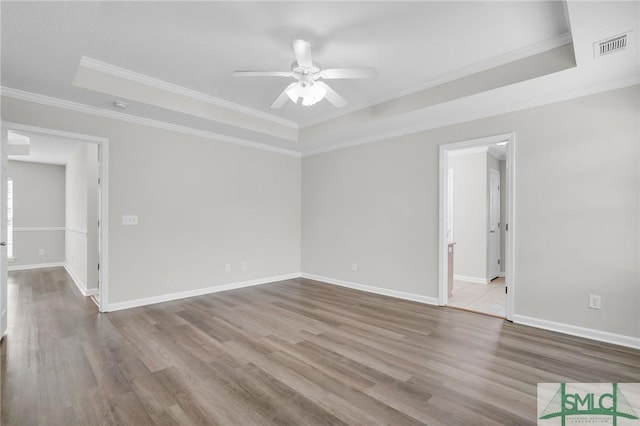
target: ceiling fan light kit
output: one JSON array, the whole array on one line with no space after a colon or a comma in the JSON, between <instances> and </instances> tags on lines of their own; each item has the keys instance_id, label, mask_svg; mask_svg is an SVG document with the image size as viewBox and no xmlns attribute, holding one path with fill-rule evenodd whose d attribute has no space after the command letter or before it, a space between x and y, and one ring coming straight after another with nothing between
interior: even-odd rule
<instances>
[{"instance_id":1,"label":"ceiling fan light kit","mask_svg":"<svg viewBox=\"0 0 640 426\"><path fill-rule=\"evenodd\" d=\"M298 83L292 83L295 85L285 91L287 95L292 102L297 103L298 99L302 97L302 106L310 106L315 104L323 99L328 91L325 88L318 84L314 84L314 82L300 82Z\"/></svg>"},{"instance_id":2,"label":"ceiling fan light kit","mask_svg":"<svg viewBox=\"0 0 640 426\"><path fill-rule=\"evenodd\" d=\"M293 49L296 59L291 66L291 71L235 71L232 75L243 77L267 76L280 77L290 77L298 80L287 86L271 105L271 108L281 108L288 99L296 104L300 98L302 106L312 106L325 99L338 108L344 107L348 103L345 99L320 79L338 79L371 78L377 76L377 71L372 67L351 68L321 69L320 65L312 61L310 44L303 40L293 40Z\"/></svg>"}]
</instances>

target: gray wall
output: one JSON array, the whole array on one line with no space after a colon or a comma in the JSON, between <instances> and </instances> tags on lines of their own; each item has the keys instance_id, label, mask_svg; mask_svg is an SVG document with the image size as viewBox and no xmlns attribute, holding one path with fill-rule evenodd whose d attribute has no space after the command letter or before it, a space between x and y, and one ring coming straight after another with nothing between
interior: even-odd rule
<instances>
[{"instance_id":1,"label":"gray wall","mask_svg":"<svg viewBox=\"0 0 640 426\"><path fill-rule=\"evenodd\" d=\"M438 145L511 132L516 133L515 268L515 314L636 337L640 336L639 217L639 142L640 85L590 96L312 156L303 158L303 251L302 270L306 273L433 297L438 295ZM602 310L587 309L589 293L602 295ZM352 272L349 264L357 259L359 271Z\"/></svg>"},{"instance_id":2,"label":"gray wall","mask_svg":"<svg viewBox=\"0 0 640 426\"><path fill-rule=\"evenodd\" d=\"M60 263L64 261L64 240L65 192L65 166L15 161L8 161L8 177L13 180L14 198L14 225L17 229L14 233L14 261L9 261L9 268L18 266ZM60 230L46 230L37 228L60 228ZM20 228L36 228L32 230L20 230ZM44 255L39 254L40 249L44 249Z\"/></svg>"},{"instance_id":3,"label":"gray wall","mask_svg":"<svg viewBox=\"0 0 640 426\"><path fill-rule=\"evenodd\" d=\"M301 190L301 167L299 158L223 143L3 97L3 118L8 121L108 137L110 146L110 278L112 303L299 271L301 245L303 272L432 297L438 296L438 145L509 132L516 132L515 314L636 337L640 336L639 236L640 86L636 86L304 158ZM591 293L602 295L602 310L588 310L586 297ZM140 224L136 227L121 226L121 214L139 214ZM239 271L238 264L246 259L249 270ZM224 262L233 264L232 272L224 272ZM351 261L359 262L358 272L351 271Z\"/></svg>"},{"instance_id":4,"label":"gray wall","mask_svg":"<svg viewBox=\"0 0 640 426\"><path fill-rule=\"evenodd\" d=\"M98 277L97 268L98 261L97 238L97 218L98 214L97 185L98 164L97 159L97 145L88 143L78 143L72 156L66 166L66 211L65 224L66 228L65 249L65 263L69 271L80 286L86 290L91 291L97 289L97 281Z\"/></svg>"},{"instance_id":5,"label":"gray wall","mask_svg":"<svg viewBox=\"0 0 640 426\"><path fill-rule=\"evenodd\" d=\"M487 181L488 173L486 152L457 155L451 155L449 161L449 168L453 169L454 182L453 205L454 239L456 244L454 250L454 279L461 279L469 281L486 282L487 274L487 226L488 222Z\"/></svg>"},{"instance_id":6,"label":"gray wall","mask_svg":"<svg viewBox=\"0 0 640 426\"><path fill-rule=\"evenodd\" d=\"M116 303L258 279L275 277L300 271L300 234L301 160L297 157L251 148L37 104L4 97L2 101L3 119L12 122L109 138L110 169L109 204L109 303ZM138 226L122 226L122 214L136 214L140 218ZM231 264L233 270L225 272L225 263ZM247 269L242 271L241 262L247 262Z\"/></svg>"}]
</instances>

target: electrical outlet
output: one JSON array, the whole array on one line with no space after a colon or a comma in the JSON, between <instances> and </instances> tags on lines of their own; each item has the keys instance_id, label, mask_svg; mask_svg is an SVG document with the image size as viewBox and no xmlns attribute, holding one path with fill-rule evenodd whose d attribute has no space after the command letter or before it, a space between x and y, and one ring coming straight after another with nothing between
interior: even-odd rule
<instances>
[{"instance_id":1,"label":"electrical outlet","mask_svg":"<svg viewBox=\"0 0 640 426\"><path fill-rule=\"evenodd\" d=\"M40 256L44 256L45 254L45 250L43 249L39 249L38 253Z\"/></svg>"},{"instance_id":2,"label":"electrical outlet","mask_svg":"<svg viewBox=\"0 0 640 426\"><path fill-rule=\"evenodd\" d=\"M225 264L225 270L226 272L230 272L231 270L231 264L227 264L229 263Z\"/></svg>"},{"instance_id":3,"label":"electrical outlet","mask_svg":"<svg viewBox=\"0 0 640 426\"><path fill-rule=\"evenodd\" d=\"M357 263L352 263L352 271L356 272L358 270L358 266Z\"/></svg>"},{"instance_id":4,"label":"electrical outlet","mask_svg":"<svg viewBox=\"0 0 640 426\"><path fill-rule=\"evenodd\" d=\"M242 270L246 270L248 269L248 265L246 261L244 262L243 262L241 266L242 268Z\"/></svg>"},{"instance_id":5,"label":"electrical outlet","mask_svg":"<svg viewBox=\"0 0 640 426\"><path fill-rule=\"evenodd\" d=\"M601 309L601 297L600 295L596 295L590 294L589 297L589 308L594 309Z\"/></svg>"},{"instance_id":6,"label":"electrical outlet","mask_svg":"<svg viewBox=\"0 0 640 426\"><path fill-rule=\"evenodd\" d=\"M137 225L138 223L138 216L136 215L122 215L122 225L129 225L127 226Z\"/></svg>"}]
</instances>

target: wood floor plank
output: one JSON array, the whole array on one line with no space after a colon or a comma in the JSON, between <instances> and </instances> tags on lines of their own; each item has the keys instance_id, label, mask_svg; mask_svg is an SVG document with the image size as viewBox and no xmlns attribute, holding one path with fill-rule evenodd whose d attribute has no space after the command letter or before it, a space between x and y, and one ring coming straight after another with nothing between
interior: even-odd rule
<instances>
[{"instance_id":1,"label":"wood floor plank","mask_svg":"<svg viewBox=\"0 0 640 426\"><path fill-rule=\"evenodd\" d=\"M81 295L62 267L9 273L9 330L1 346L1 425L285 425L535 425L537 382L640 382L640 351L522 326L491 317L356 291L301 278L99 315L94 304Z\"/></svg>"}]
</instances>

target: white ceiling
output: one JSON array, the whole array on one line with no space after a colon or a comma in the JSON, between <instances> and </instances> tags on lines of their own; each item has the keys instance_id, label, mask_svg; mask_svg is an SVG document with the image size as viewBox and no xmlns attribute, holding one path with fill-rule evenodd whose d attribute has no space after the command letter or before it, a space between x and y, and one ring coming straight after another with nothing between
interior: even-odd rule
<instances>
[{"instance_id":1,"label":"white ceiling","mask_svg":"<svg viewBox=\"0 0 640 426\"><path fill-rule=\"evenodd\" d=\"M30 146L29 155L9 155L8 160L60 165L66 165L70 159L79 142L66 139L50 137L36 134L21 132L14 132L27 137L28 137Z\"/></svg>"},{"instance_id":2,"label":"white ceiling","mask_svg":"<svg viewBox=\"0 0 640 426\"><path fill-rule=\"evenodd\" d=\"M395 2L2 2L2 86L111 110L114 98L125 98L131 106L124 112L237 139L305 153L322 150L336 143L361 142L419 127L431 127L551 101L606 86L637 80L639 72L637 40L639 2L569 2L558 1L508 2ZM394 98L565 44L573 40L577 67L435 105L418 105L383 120L376 119L358 126L332 126L332 119ZM142 75L230 105L248 118L261 117L294 128L295 138L252 126L214 119L217 114L197 115L162 104L125 96L108 86L92 90L72 85L82 58L87 57L128 72ZM375 66L380 73L376 79L331 81L331 85L350 102L346 109L338 110L325 101L309 108L289 103L281 111L268 108L289 81L281 78L235 78L230 75L236 69L288 70L293 59L290 40L300 37L311 42L313 57L324 67ZM593 61L592 42L633 29L630 48L607 61ZM296 130L325 125L332 132Z\"/></svg>"}]
</instances>

